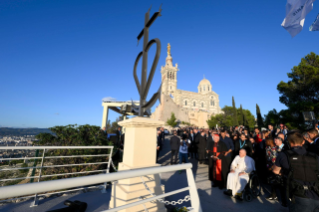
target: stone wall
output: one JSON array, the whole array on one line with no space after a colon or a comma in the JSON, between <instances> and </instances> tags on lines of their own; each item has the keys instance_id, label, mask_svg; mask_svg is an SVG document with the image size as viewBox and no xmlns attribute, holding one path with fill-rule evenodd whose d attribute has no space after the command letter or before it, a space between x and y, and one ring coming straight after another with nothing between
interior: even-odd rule
<instances>
[{"instance_id":1,"label":"stone wall","mask_svg":"<svg viewBox=\"0 0 319 212\"><path fill-rule=\"evenodd\" d=\"M178 121L183 122L181 121L188 122L189 122L189 119L188 110L179 106L176 104L175 103L170 96L166 95L162 95L161 100L161 104L158 105L153 114L152 112L151 118L157 120L163 121L165 122L171 117L171 113L174 113Z\"/></svg>"}]
</instances>

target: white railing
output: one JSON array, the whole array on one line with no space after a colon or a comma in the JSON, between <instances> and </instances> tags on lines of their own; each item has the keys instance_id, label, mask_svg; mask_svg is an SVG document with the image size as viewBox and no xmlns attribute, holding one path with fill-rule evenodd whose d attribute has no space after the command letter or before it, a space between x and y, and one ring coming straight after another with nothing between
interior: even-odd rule
<instances>
[{"instance_id":1,"label":"white railing","mask_svg":"<svg viewBox=\"0 0 319 212\"><path fill-rule=\"evenodd\" d=\"M86 176L69 179L64 179L41 182L34 184L24 184L8 186L0 188L0 199L33 194L34 193L41 193L50 191L55 190L67 189L76 187L102 183L107 182L117 182L118 180L149 175L153 174L157 174L167 172L171 172L181 170L186 170L187 181L188 183L188 187L183 188L173 191L141 200L128 204L110 209L103 211L106 212L113 212L118 211L149 202L156 200L162 199L169 196L186 191L189 191L189 196L190 194L192 212L202 212L198 194L192 171L192 166L191 162L186 164L167 166L155 167L116 172L105 175L100 175ZM115 193L115 188L113 192Z\"/></svg>"},{"instance_id":2,"label":"white railing","mask_svg":"<svg viewBox=\"0 0 319 212\"><path fill-rule=\"evenodd\" d=\"M4 168L0 167L0 171L22 170L25 169L39 169L39 175L37 176L24 177L14 178L0 179L0 182L3 181L21 180L28 179L38 179L38 184L42 178L58 176L62 176L92 173L109 173L110 166L112 161L113 146L7 146L5 147L0 147L0 151L3 150L42 150L42 157L31 157L9 158L2 158L2 161L23 160L41 160L41 166L34 165L36 166L26 167ZM46 175L42 175L42 168L56 168L61 167L80 166L97 165L101 164L107 164L107 168L102 170L85 171L77 172L69 172L57 174ZM45 156L46 150L57 150L60 149L64 150L77 149L110 149L110 154L104 154L92 155L94 154L86 155L75 155L53 156ZM106 161L102 162L86 163L73 164L53 165L45 165L45 159L71 158L87 158L90 157L105 157ZM93 187L84 187L75 189L42 194L40 195L36 192L29 194L36 194L32 196L17 197L22 195L18 195L13 199L18 199L34 197L34 201L32 202L31 207L38 205L38 197L43 195L63 193L73 191L80 190ZM102 193L106 192L107 181L104 181L104 187ZM35 183L32 183L31 186L35 186ZM7 199L3 201L8 201ZM56 191L57 189L53 189Z\"/></svg>"}]
</instances>

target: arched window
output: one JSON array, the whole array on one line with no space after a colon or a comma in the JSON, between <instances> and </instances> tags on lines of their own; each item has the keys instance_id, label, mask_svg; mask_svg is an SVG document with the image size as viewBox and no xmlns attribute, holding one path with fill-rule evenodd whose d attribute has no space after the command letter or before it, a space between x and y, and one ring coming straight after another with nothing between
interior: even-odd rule
<instances>
[{"instance_id":1,"label":"arched window","mask_svg":"<svg viewBox=\"0 0 319 212\"><path fill-rule=\"evenodd\" d=\"M185 106L187 106L187 100L185 100Z\"/></svg>"},{"instance_id":2,"label":"arched window","mask_svg":"<svg viewBox=\"0 0 319 212\"><path fill-rule=\"evenodd\" d=\"M172 90L172 86L170 86L170 90Z\"/></svg>"},{"instance_id":3,"label":"arched window","mask_svg":"<svg viewBox=\"0 0 319 212\"><path fill-rule=\"evenodd\" d=\"M194 100L193 105L195 108L196 106L196 102Z\"/></svg>"},{"instance_id":4,"label":"arched window","mask_svg":"<svg viewBox=\"0 0 319 212\"><path fill-rule=\"evenodd\" d=\"M200 88L200 93L202 90L200 86Z\"/></svg>"},{"instance_id":5,"label":"arched window","mask_svg":"<svg viewBox=\"0 0 319 212\"><path fill-rule=\"evenodd\" d=\"M201 105L202 109L204 106L204 104L202 102Z\"/></svg>"},{"instance_id":6,"label":"arched window","mask_svg":"<svg viewBox=\"0 0 319 212\"><path fill-rule=\"evenodd\" d=\"M207 88L208 92L210 89L209 85Z\"/></svg>"},{"instance_id":7,"label":"arched window","mask_svg":"<svg viewBox=\"0 0 319 212\"><path fill-rule=\"evenodd\" d=\"M172 73L172 77L173 81L175 77L174 74L175 73Z\"/></svg>"},{"instance_id":8,"label":"arched window","mask_svg":"<svg viewBox=\"0 0 319 212\"><path fill-rule=\"evenodd\" d=\"M214 99L213 95L212 97L211 95L211 99Z\"/></svg>"},{"instance_id":9,"label":"arched window","mask_svg":"<svg viewBox=\"0 0 319 212\"><path fill-rule=\"evenodd\" d=\"M170 79L172 79L172 73L170 71Z\"/></svg>"},{"instance_id":10,"label":"arched window","mask_svg":"<svg viewBox=\"0 0 319 212\"><path fill-rule=\"evenodd\" d=\"M214 106L215 104L213 100L211 100L211 106Z\"/></svg>"},{"instance_id":11,"label":"arched window","mask_svg":"<svg viewBox=\"0 0 319 212\"><path fill-rule=\"evenodd\" d=\"M203 86L203 91L205 91L205 86Z\"/></svg>"},{"instance_id":12,"label":"arched window","mask_svg":"<svg viewBox=\"0 0 319 212\"><path fill-rule=\"evenodd\" d=\"M169 80L169 72L167 72L167 77Z\"/></svg>"}]
</instances>

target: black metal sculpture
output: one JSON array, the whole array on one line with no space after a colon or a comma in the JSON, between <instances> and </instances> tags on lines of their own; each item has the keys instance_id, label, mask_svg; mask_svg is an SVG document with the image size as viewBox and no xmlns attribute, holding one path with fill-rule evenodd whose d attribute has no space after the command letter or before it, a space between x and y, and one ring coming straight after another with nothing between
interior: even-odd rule
<instances>
[{"instance_id":1,"label":"black metal sculpture","mask_svg":"<svg viewBox=\"0 0 319 212\"><path fill-rule=\"evenodd\" d=\"M132 101L132 112L139 116L150 115L150 109L160 97L161 85L158 90L147 103L146 99L149 89L159 60L161 49L161 44L160 40L156 38L148 42L149 36L149 28L158 16L161 16L161 6L158 12L154 13L150 20L149 17L151 7L145 15L145 20L143 29L137 37L138 41L144 36L143 46L143 50L139 53L135 61L133 74L140 97L140 106L135 106ZM148 51L155 42L156 44L156 52L152 66L148 78L147 77L147 65ZM139 61L141 57L143 57L142 64L142 70L141 83L140 83L136 74L136 69Z\"/></svg>"}]
</instances>

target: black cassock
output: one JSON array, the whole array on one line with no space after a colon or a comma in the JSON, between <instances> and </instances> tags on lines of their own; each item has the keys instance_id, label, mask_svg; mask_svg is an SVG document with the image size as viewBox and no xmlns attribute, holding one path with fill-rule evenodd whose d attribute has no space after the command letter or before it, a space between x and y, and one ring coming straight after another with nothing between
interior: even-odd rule
<instances>
[{"instance_id":1,"label":"black cassock","mask_svg":"<svg viewBox=\"0 0 319 212\"><path fill-rule=\"evenodd\" d=\"M226 180L225 177L229 173L225 173L223 172L228 172L228 169L222 167L228 164L225 162L226 158L224 155L228 150L228 149L225 143L221 141L217 142L212 141L208 141L209 146L208 144L207 150L209 150L208 157L209 155L209 180L214 182L214 184L218 184L222 187L224 185ZM216 156L220 159L215 161L211 157L211 156ZM211 139L211 137L208 138Z\"/></svg>"},{"instance_id":2,"label":"black cassock","mask_svg":"<svg viewBox=\"0 0 319 212\"><path fill-rule=\"evenodd\" d=\"M198 138L198 146L197 144L198 152L198 160L200 161L204 161L206 158L206 147L207 145L206 136L204 136L198 135L197 140Z\"/></svg>"}]
</instances>

